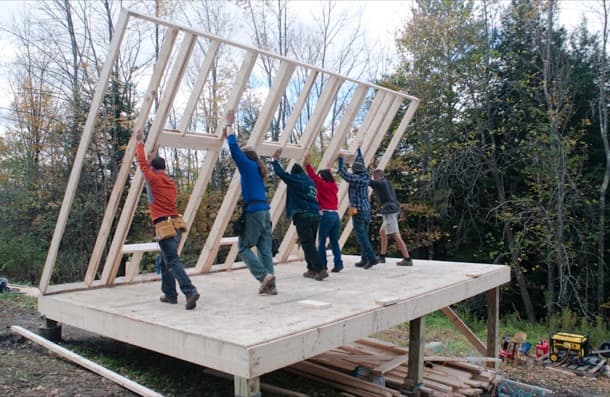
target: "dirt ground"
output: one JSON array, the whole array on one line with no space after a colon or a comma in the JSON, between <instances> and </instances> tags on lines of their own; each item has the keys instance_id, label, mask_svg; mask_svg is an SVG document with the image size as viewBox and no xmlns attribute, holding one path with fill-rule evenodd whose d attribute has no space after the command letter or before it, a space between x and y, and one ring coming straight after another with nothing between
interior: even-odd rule
<instances>
[{"instance_id":1,"label":"dirt ground","mask_svg":"<svg viewBox=\"0 0 610 397\"><path fill-rule=\"evenodd\" d=\"M41 316L33 309L12 306L8 301L0 301L0 358L0 395L9 396L132 396L133 394L115 383L77 366L50 353L44 348L10 331L9 326L18 325L36 333L42 324ZM69 335L70 330L66 329Z\"/></svg>"},{"instance_id":2,"label":"dirt ground","mask_svg":"<svg viewBox=\"0 0 610 397\"><path fill-rule=\"evenodd\" d=\"M9 326L18 325L37 333L42 321L36 309L15 304L12 299L0 299L0 396L133 396L134 394L115 383L56 356L40 346L10 331ZM64 325L61 344L71 350L99 351L102 356L122 363L132 379L164 395L171 396L199 396L220 397L231 396L233 392L232 381L205 375L200 367L87 333ZM570 375L538 366L528 367L515 367L502 365L501 370L505 377L512 380L538 386L555 392L552 396L567 397L610 397L610 377L592 378ZM306 380L296 380L292 377L292 382L309 384L304 389L300 386L280 385L316 397L341 396L338 392L319 387ZM277 379L288 378L280 372L263 377L263 381L278 385ZM153 383L155 378L161 379L160 384L150 384L152 378ZM274 395L265 392L265 397ZM143 379L137 378L140 373Z\"/></svg>"}]
</instances>

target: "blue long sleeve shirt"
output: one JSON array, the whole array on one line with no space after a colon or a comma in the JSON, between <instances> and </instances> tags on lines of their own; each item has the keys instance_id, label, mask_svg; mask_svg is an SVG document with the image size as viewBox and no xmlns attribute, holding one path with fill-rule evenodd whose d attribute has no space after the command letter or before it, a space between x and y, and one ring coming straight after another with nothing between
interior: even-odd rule
<instances>
[{"instance_id":1,"label":"blue long sleeve shirt","mask_svg":"<svg viewBox=\"0 0 610 397\"><path fill-rule=\"evenodd\" d=\"M291 174L285 171L276 159L272 163L275 173L287 184L286 207L286 214L289 219L296 213L305 213L318 214L319 206L316 196L317 193L315 185L312 179L304 173Z\"/></svg>"},{"instance_id":2,"label":"blue long sleeve shirt","mask_svg":"<svg viewBox=\"0 0 610 397\"><path fill-rule=\"evenodd\" d=\"M349 201L351 206L356 208L361 212L365 212L370 213L371 210L370 203L368 196L368 189L370 181L370 177L367 171L359 173L348 173L344 167L344 161L342 157L339 157L338 162L338 172L349 185L348 192ZM357 151L357 159L363 160L362 154L360 148Z\"/></svg>"},{"instance_id":3,"label":"blue long sleeve shirt","mask_svg":"<svg viewBox=\"0 0 610 397\"><path fill-rule=\"evenodd\" d=\"M243 200L246 205L246 212L253 212L270 209L267 199L265 186L263 178L260 173L257 162L248 158L240 148L235 135L228 135L227 140L232 158L233 158L241 175L241 187Z\"/></svg>"}]
</instances>

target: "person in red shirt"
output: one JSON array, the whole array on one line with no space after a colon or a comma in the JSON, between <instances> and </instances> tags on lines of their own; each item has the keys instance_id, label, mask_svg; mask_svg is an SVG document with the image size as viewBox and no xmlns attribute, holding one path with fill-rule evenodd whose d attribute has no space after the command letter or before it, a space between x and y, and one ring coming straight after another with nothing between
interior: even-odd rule
<instances>
[{"instance_id":1,"label":"person in red shirt","mask_svg":"<svg viewBox=\"0 0 610 397\"><path fill-rule=\"evenodd\" d=\"M136 152L137 161L146 181L150 214L153 225L180 217L176 207L176 184L166 173L166 164L163 158L156 156L149 162L145 153L144 142L144 134L141 129L134 133L137 139ZM161 252L161 274L162 280L161 287L163 294L160 298L161 302L173 304L177 304L176 280L186 299L185 309L190 310L195 308L200 295L188 276L177 252L183 229L177 229L174 236L161 239L158 241Z\"/></svg>"},{"instance_id":2,"label":"person in red shirt","mask_svg":"<svg viewBox=\"0 0 610 397\"><path fill-rule=\"evenodd\" d=\"M334 266L331 272L339 272L343 269L343 265L339 243L339 233L340 219L338 213L338 187L329 168L321 169L317 174L309 162L309 155L306 155L303 164L310 178L314 181L317 191L317 199L319 203L321 215L318 230L318 254L324 269L327 270L326 242L329 238L334 260Z\"/></svg>"}]
</instances>

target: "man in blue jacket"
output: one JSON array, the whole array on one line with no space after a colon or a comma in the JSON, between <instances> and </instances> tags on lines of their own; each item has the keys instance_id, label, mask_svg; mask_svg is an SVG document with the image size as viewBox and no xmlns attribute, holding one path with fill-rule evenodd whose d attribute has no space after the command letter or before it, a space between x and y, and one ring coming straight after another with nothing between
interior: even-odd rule
<instances>
[{"instance_id":1,"label":"man in blue jacket","mask_svg":"<svg viewBox=\"0 0 610 397\"><path fill-rule=\"evenodd\" d=\"M371 209L368 194L370 179L362 154L360 147L358 147L356 158L352 166L352 173L346 171L344 167L344 160L341 155L338 159L338 172L348 184L348 194L354 232L361 250L361 261L355 265L362 268L369 269L378 263L377 258L369 238L369 230L371 219Z\"/></svg>"},{"instance_id":2,"label":"man in blue jacket","mask_svg":"<svg viewBox=\"0 0 610 397\"><path fill-rule=\"evenodd\" d=\"M324 268L317 254L315 243L319 220L319 206L316 196L316 188L312 179L308 176L300 165L295 163L292 167L290 173L286 172L279 163L279 159L282 151L280 148L274 153L272 165L276 174L287 184L286 203L286 212L288 219L292 219L294 224L304 252L307 265L307 270L302 276L320 281L328 277L328 273Z\"/></svg>"}]
</instances>

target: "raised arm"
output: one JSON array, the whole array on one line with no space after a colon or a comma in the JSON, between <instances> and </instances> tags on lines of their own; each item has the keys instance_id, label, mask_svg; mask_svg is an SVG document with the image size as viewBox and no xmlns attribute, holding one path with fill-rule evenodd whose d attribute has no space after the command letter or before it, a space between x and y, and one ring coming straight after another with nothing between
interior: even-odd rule
<instances>
[{"instance_id":1,"label":"raised arm","mask_svg":"<svg viewBox=\"0 0 610 397\"><path fill-rule=\"evenodd\" d=\"M314 169L309 162L309 154L306 154L303 161L303 165L309 177L313 180L316 185L321 182L323 182L323 178L322 178L316 173Z\"/></svg>"},{"instance_id":2,"label":"raised arm","mask_svg":"<svg viewBox=\"0 0 610 397\"><path fill-rule=\"evenodd\" d=\"M137 141L136 148L136 156L138 165L144 176L148 180L155 178L155 174L152 170L149 164L149 159L146 157L144 143L144 133L141 129L133 132L135 136Z\"/></svg>"}]
</instances>

